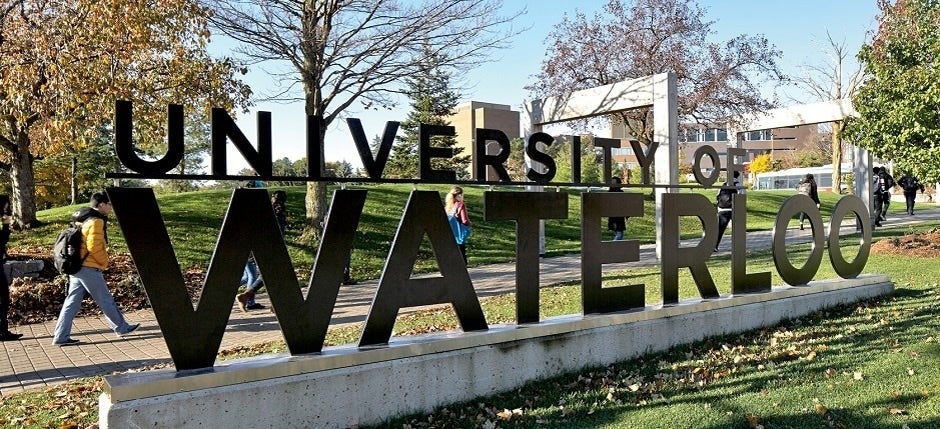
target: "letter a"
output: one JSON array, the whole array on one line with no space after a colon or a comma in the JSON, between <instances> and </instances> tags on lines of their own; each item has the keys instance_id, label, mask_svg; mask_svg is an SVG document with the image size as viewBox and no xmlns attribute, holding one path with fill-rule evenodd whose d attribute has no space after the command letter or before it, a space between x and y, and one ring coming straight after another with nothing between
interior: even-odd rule
<instances>
[{"instance_id":1,"label":"letter a","mask_svg":"<svg viewBox=\"0 0 940 429\"><path fill-rule=\"evenodd\" d=\"M381 278L359 343L359 347L388 343L398 312L401 308L446 303L451 303L463 330L468 331L488 329L483 312L474 290L464 262L446 218L439 194L434 191L413 191L408 201ZM414 279L410 277L423 237L426 232L440 268L441 276L425 277Z\"/></svg>"}]
</instances>

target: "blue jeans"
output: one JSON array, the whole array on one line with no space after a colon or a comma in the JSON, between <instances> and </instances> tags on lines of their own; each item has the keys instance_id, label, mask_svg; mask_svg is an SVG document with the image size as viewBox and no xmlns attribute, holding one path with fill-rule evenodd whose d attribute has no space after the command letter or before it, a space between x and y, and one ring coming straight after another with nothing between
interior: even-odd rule
<instances>
[{"instance_id":1,"label":"blue jeans","mask_svg":"<svg viewBox=\"0 0 940 429\"><path fill-rule=\"evenodd\" d=\"M256 292L260 288L262 283L257 265L253 260L249 260L246 264L241 281L242 283L247 285L247 289ZM254 294L247 300L247 305L251 305L255 304Z\"/></svg>"},{"instance_id":2,"label":"blue jeans","mask_svg":"<svg viewBox=\"0 0 940 429\"><path fill-rule=\"evenodd\" d=\"M625 231L614 231L614 235L613 240L616 241L623 240L624 232Z\"/></svg>"},{"instance_id":3,"label":"blue jeans","mask_svg":"<svg viewBox=\"0 0 940 429\"><path fill-rule=\"evenodd\" d=\"M100 270L83 266L78 272L69 276L69 288L58 318L54 332L53 343L62 343L70 337L73 320L80 309L82 301L86 294L89 294L104 314L109 325L114 332L118 334L128 333L130 326L125 320L122 313L115 302L105 282L103 274Z\"/></svg>"}]
</instances>

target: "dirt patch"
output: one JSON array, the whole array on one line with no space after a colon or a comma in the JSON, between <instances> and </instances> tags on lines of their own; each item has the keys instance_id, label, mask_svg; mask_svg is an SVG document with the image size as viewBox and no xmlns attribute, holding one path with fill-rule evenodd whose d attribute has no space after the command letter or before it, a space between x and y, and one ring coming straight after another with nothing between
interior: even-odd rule
<instances>
[{"instance_id":1,"label":"dirt patch","mask_svg":"<svg viewBox=\"0 0 940 429\"><path fill-rule=\"evenodd\" d=\"M872 253L892 254L897 255L928 258L936 258L940 257L940 229L936 229L923 233L912 234L880 240L872 245L871 250Z\"/></svg>"}]
</instances>

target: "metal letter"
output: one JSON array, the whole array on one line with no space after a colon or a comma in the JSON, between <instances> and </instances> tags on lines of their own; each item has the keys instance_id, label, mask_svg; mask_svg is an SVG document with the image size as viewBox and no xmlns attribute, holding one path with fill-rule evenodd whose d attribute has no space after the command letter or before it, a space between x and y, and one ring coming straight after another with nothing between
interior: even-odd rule
<instances>
[{"instance_id":1,"label":"metal letter","mask_svg":"<svg viewBox=\"0 0 940 429\"><path fill-rule=\"evenodd\" d=\"M830 260L833 268L840 277L848 279L857 277L862 271L867 262L870 252L872 237L872 227L867 206L859 197L852 195L842 197L836 205L831 216L828 243ZM843 256L839 243L841 226L844 218L850 212L855 213L857 225L860 225L862 234L859 245L858 253L850 264Z\"/></svg>"},{"instance_id":2,"label":"metal letter","mask_svg":"<svg viewBox=\"0 0 940 429\"><path fill-rule=\"evenodd\" d=\"M538 323L540 319L539 310L539 228L541 219L566 219L568 215L568 197L566 193L526 192L489 192L484 192L484 219L488 221L516 220L516 301L517 323Z\"/></svg>"},{"instance_id":3,"label":"metal letter","mask_svg":"<svg viewBox=\"0 0 940 429\"><path fill-rule=\"evenodd\" d=\"M511 149L510 142L504 131L499 130L476 128L475 150L476 156L476 179L482 181L487 181L487 172L486 167L490 165L497 175L500 181L511 181L503 163L509 158ZM492 141L497 142L500 148L499 154L494 155L488 155L486 149L487 143Z\"/></svg>"},{"instance_id":4,"label":"metal letter","mask_svg":"<svg viewBox=\"0 0 940 429\"><path fill-rule=\"evenodd\" d=\"M431 136L439 136L452 137L456 135L455 127L451 126L430 125L426 124L419 124L419 175L420 179L437 181L452 182L456 179L456 172L452 170L436 170L432 169L431 162L431 158L451 158L455 155L452 147L432 147L430 144Z\"/></svg>"},{"instance_id":5,"label":"metal letter","mask_svg":"<svg viewBox=\"0 0 940 429\"><path fill-rule=\"evenodd\" d=\"M808 195L796 194L785 200L778 213L773 234L772 254L777 271L785 283L795 286L807 284L815 275L818 270L823 255L824 235L822 219L814 201ZM813 238L811 245L811 252L805 264L799 270L790 263L786 245L786 230L790 220L801 212L805 213L809 221Z\"/></svg>"},{"instance_id":6,"label":"metal letter","mask_svg":"<svg viewBox=\"0 0 940 429\"><path fill-rule=\"evenodd\" d=\"M152 188L109 188L108 192L122 231L174 363L178 370L212 367L216 357L246 262L250 253L255 251L269 291L274 299L277 291L290 281L299 290L287 250L280 233L265 189L236 189L221 227L217 244L208 269L199 301L194 310L188 293Z\"/></svg>"},{"instance_id":7,"label":"metal letter","mask_svg":"<svg viewBox=\"0 0 940 429\"><path fill-rule=\"evenodd\" d=\"M257 152L226 111L220 108L212 108L211 113L211 138L212 174L222 176L227 175L227 167L226 144L229 138L248 163L261 178L272 176L271 125L271 112L258 111L257 116L257 127L258 147Z\"/></svg>"},{"instance_id":8,"label":"metal letter","mask_svg":"<svg viewBox=\"0 0 940 429\"><path fill-rule=\"evenodd\" d=\"M732 195L732 237L731 260L732 264L731 271L731 290L732 294L771 292L771 275L769 271L747 274L746 223L747 212L746 207L746 194L737 193Z\"/></svg>"},{"instance_id":9,"label":"metal letter","mask_svg":"<svg viewBox=\"0 0 940 429\"><path fill-rule=\"evenodd\" d=\"M594 137L593 146L602 148L602 160L603 182L606 183L610 183L611 177L611 167L612 163L611 148L621 148L621 140L618 139ZM638 154L637 159L639 160L642 155ZM579 152L579 167L580 165L580 150Z\"/></svg>"},{"instance_id":10,"label":"metal letter","mask_svg":"<svg viewBox=\"0 0 940 429\"><path fill-rule=\"evenodd\" d=\"M718 298L719 294L706 264L717 239L718 228L715 208L707 198L700 194L674 194L664 193L659 195L663 209L663 234L661 258L661 286L664 305L677 304L679 300L678 270L682 267L689 268L700 294L704 299ZM704 233L702 240L694 247L680 247L679 221L681 216L696 216L702 222Z\"/></svg>"},{"instance_id":11,"label":"metal letter","mask_svg":"<svg viewBox=\"0 0 940 429\"><path fill-rule=\"evenodd\" d=\"M706 187L711 186L716 182L720 174L720 163L718 154L715 148L709 145L703 145L696 149L693 156L693 161L692 172L697 182ZM711 160L713 168L710 176L707 177L702 174L701 169L701 161L704 156L708 156Z\"/></svg>"},{"instance_id":12,"label":"metal letter","mask_svg":"<svg viewBox=\"0 0 940 429\"><path fill-rule=\"evenodd\" d=\"M382 139L374 159L370 146L365 134L360 120L356 118L348 118L347 123L362 162L370 178L376 179L381 177L388 160L389 154L394 142L395 137L399 126L399 122L391 121L387 121Z\"/></svg>"},{"instance_id":13,"label":"metal letter","mask_svg":"<svg viewBox=\"0 0 940 429\"><path fill-rule=\"evenodd\" d=\"M385 266L359 342L360 347L383 344L387 343L391 335L398 312L401 308L446 303L452 304L463 331L487 330L488 326L473 287L462 256L456 244L453 234L447 221L440 195L434 191L413 191L408 201ZM409 278L425 233L430 241L442 276Z\"/></svg>"},{"instance_id":14,"label":"metal letter","mask_svg":"<svg viewBox=\"0 0 940 429\"><path fill-rule=\"evenodd\" d=\"M526 146L526 155L533 161L542 164L545 168L545 172L539 172L529 167L525 176L531 180L540 183L548 183L554 178L557 168L554 159L549 155L538 150L537 143L542 143L547 147L553 143L554 139L551 135L543 132L536 132L530 136Z\"/></svg>"},{"instance_id":15,"label":"metal letter","mask_svg":"<svg viewBox=\"0 0 940 429\"><path fill-rule=\"evenodd\" d=\"M642 177L642 183L647 185L651 184L650 177L650 167L655 158L655 154L658 148L658 142L653 141L649 143L648 149L644 152L643 148L638 140L629 140L630 144L641 167Z\"/></svg>"},{"instance_id":16,"label":"metal letter","mask_svg":"<svg viewBox=\"0 0 940 429\"><path fill-rule=\"evenodd\" d=\"M582 303L584 313L607 313L645 306L645 284L636 284L603 288L602 283L602 265L611 263L639 261L639 240L601 241L601 218L612 216L643 217L643 195L638 193L612 192L582 193L582 267L581 271L582 281Z\"/></svg>"},{"instance_id":17,"label":"metal letter","mask_svg":"<svg viewBox=\"0 0 940 429\"><path fill-rule=\"evenodd\" d=\"M140 158L133 149L133 135L132 102L124 100L117 100L115 106L115 151L121 163L129 169L145 176L150 175L158 175L166 173L178 166L184 156L184 135L183 106L170 104L167 110L168 121L167 134L168 132L167 153L158 161L146 161Z\"/></svg>"}]
</instances>

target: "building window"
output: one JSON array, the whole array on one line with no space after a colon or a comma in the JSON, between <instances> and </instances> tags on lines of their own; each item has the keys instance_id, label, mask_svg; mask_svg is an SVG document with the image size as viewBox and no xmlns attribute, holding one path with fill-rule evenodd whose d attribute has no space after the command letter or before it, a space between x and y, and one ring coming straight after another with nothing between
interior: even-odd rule
<instances>
[{"instance_id":1,"label":"building window","mask_svg":"<svg viewBox=\"0 0 940 429\"><path fill-rule=\"evenodd\" d=\"M632 148L628 147L629 148L612 148L611 151L612 156L625 156L634 155L634 152Z\"/></svg>"}]
</instances>

